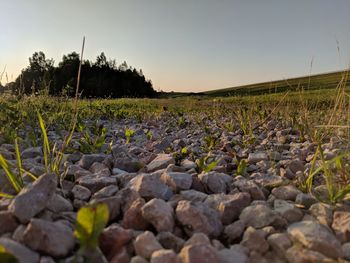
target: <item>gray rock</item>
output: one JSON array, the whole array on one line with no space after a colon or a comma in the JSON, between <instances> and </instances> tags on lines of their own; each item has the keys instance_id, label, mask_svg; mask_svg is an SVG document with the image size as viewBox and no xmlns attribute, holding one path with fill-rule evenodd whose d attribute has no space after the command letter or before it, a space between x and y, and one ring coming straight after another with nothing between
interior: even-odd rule
<instances>
[{"instance_id":1,"label":"gray rock","mask_svg":"<svg viewBox=\"0 0 350 263\"><path fill-rule=\"evenodd\" d=\"M89 199L91 196L91 191L87 188L83 186L79 185L75 185L72 190L73 197L76 199L82 200L85 201L89 200Z\"/></svg>"},{"instance_id":2,"label":"gray rock","mask_svg":"<svg viewBox=\"0 0 350 263\"><path fill-rule=\"evenodd\" d=\"M127 174L128 172L125 171L118 168L113 168L112 170L112 174L115 175L119 175L119 176L123 174Z\"/></svg>"},{"instance_id":3,"label":"gray rock","mask_svg":"<svg viewBox=\"0 0 350 263\"><path fill-rule=\"evenodd\" d=\"M257 152L255 153L249 153L248 158L248 163L253 164L254 164L261 161L267 161L268 159L268 155L264 152Z\"/></svg>"},{"instance_id":4,"label":"gray rock","mask_svg":"<svg viewBox=\"0 0 350 263\"><path fill-rule=\"evenodd\" d=\"M292 246L292 242L291 241L286 233L277 233L270 235L267 239L267 240L269 244L276 253L282 258L284 259L286 250L290 248Z\"/></svg>"},{"instance_id":5,"label":"gray rock","mask_svg":"<svg viewBox=\"0 0 350 263\"><path fill-rule=\"evenodd\" d=\"M226 226L224 230L224 233L230 242L240 239L245 229L245 223L241 220L237 220L231 224Z\"/></svg>"},{"instance_id":6,"label":"gray rock","mask_svg":"<svg viewBox=\"0 0 350 263\"><path fill-rule=\"evenodd\" d=\"M225 246L221 243L222 242L216 239L213 239L212 242L212 246L219 251L225 248Z\"/></svg>"},{"instance_id":7,"label":"gray rock","mask_svg":"<svg viewBox=\"0 0 350 263\"><path fill-rule=\"evenodd\" d=\"M269 153L269 159L273 160L274 161L280 161L282 157L280 153L276 151L273 151Z\"/></svg>"},{"instance_id":8,"label":"gray rock","mask_svg":"<svg viewBox=\"0 0 350 263\"><path fill-rule=\"evenodd\" d=\"M104 176L109 176L111 174L110 171L109 167L105 164L100 162L95 162L90 166L89 171L94 174L104 174Z\"/></svg>"},{"instance_id":9,"label":"gray rock","mask_svg":"<svg viewBox=\"0 0 350 263\"><path fill-rule=\"evenodd\" d=\"M342 256L341 244L329 229L322 225L316 222L308 221L303 221L292 224L288 227L287 231L291 238L295 241L297 241L304 245L307 248L321 253L328 257L337 258Z\"/></svg>"},{"instance_id":10,"label":"gray rock","mask_svg":"<svg viewBox=\"0 0 350 263\"><path fill-rule=\"evenodd\" d=\"M187 159L186 159L181 162L181 166L185 168L186 170L195 169L196 167L196 163Z\"/></svg>"},{"instance_id":11,"label":"gray rock","mask_svg":"<svg viewBox=\"0 0 350 263\"><path fill-rule=\"evenodd\" d=\"M163 139L160 142L156 143L155 143L153 147L159 151L163 151L170 146L171 146L171 144L174 138L172 137L167 137Z\"/></svg>"},{"instance_id":12,"label":"gray rock","mask_svg":"<svg viewBox=\"0 0 350 263\"><path fill-rule=\"evenodd\" d=\"M162 232L158 234L156 238L162 246L163 248L167 249L171 249L175 251L177 253L179 253L183 246L185 242L184 240L176 236L170 232Z\"/></svg>"},{"instance_id":13,"label":"gray rock","mask_svg":"<svg viewBox=\"0 0 350 263\"><path fill-rule=\"evenodd\" d=\"M133 201L133 202L124 213L124 214L122 222L122 226L125 228L137 230L144 230L148 229L149 225L149 223L142 215L142 208L145 204L145 200L142 198L137 198L137 199Z\"/></svg>"},{"instance_id":14,"label":"gray rock","mask_svg":"<svg viewBox=\"0 0 350 263\"><path fill-rule=\"evenodd\" d=\"M160 232L167 231L172 232L175 223L174 220L174 211L172 207L166 202L161 199L157 199L155 198L146 203L142 208L142 216L156 228L158 232Z\"/></svg>"},{"instance_id":15,"label":"gray rock","mask_svg":"<svg viewBox=\"0 0 350 263\"><path fill-rule=\"evenodd\" d=\"M218 251L213 247L211 245L199 244L200 245L195 245L185 246L181 251L179 255L180 259L181 259L182 263L195 263L199 262L204 263L220 263L219 258Z\"/></svg>"},{"instance_id":16,"label":"gray rock","mask_svg":"<svg viewBox=\"0 0 350 263\"><path fill-rule=\"evenodd\" d=\"M0 199L0 211L4 211L8 210L8 206L11 204L12 200L13 199ZM1 185L3 186L4 184L3 185L1 181L0 184ZM1 179L1 175L0 177ZM6 180L7 182L7 179Z\"/></svg>"},{"instance_id":17,"label":"gray rock","mask_svg":"<svg viewBox=\"0 0 350 263\"><path fill-rule=\"evenodd\" d=\"M14 232L12 236L12 239L18 242L22 242L23 240L23 236L26 229L26 225L19 225Z\"/></svg>"},{"instance_id":18,"label":"gray rock","mask_svg":"<svg viewBox=\"0 0 350 263\"><path fill-rule=\"evenodd\" d=\"M202 192L191 189L190 190L182 191L180 193L181 197L185 200L196 202L203 202L208 196L208 195Z\"/></svg>"},{"instance_id":19,"label":"gray rock","mask_svg":"<svg viewBox=\"0 0 350 263\"><path fill-rule=\"evenodd\" d=\"M214 209L219 212L221 219L223 224L226 225L231 223L238 218L243 209L249 205L251 201L249 193L237 193L235 194L226 195L224 194L216 194L208 196L205 202L207 204Z\"/></svg>"},{"instance_id":20,"label":"gray rock","mask_svg":"<svg viewBox=\"0 0 350 263\"><path fill-rule=\"evenodd\" d=\"M153 252L157 251L158 250L163 249L151 231L145 231L145 232L137 236L137 237L134 242L134 247L136 254L137 255L141 256L146 259L150 259Z\"/></svg>"},{"instance_id":21,"label":"gray rock","mask_svg":"<svg viewBox=\"0 0 350 263\"><path fill-rule=\"evenodd\" d=\"M182 190L189 190L192 184L192 177L191 175L187 173L177 172L166 172L162 174L161 179L164 183L170 187L174 192L178 192Z\"/></svg>"},{"instance_id":22,"label":"gray rock","mask_svg":"<svg viewBox=\"0 0 350 263\"><path fill-rule=\"evenodd\" d=\"M203 184L204 185L205 185L208 192L211 193L226 193L227 189L226 179L224 177L221 173L211 172L207 173L202 173L198 175L198 177Z\"/></svg>"},{"instance_id":23,"label":"gray rock","mask_svg":"<svg viewBox=\"0 0 350 263\"><path fill-rule=\"evenodd\" d=\"M95 200L94 201L94 202L99 203L104 203L108 206L109 210L109 221L113 221L114 220L120 215L121 205L121 198L118 196L111 196L113 197L102 198Z\"/></svg>"},{"instance_id":24,"label":"gray rock","mask_svg":"<svg viewBox=\"0 0 350 263\"><path fill-rule=\"evenodd\" d=\"M233 182L233 186L237 187L241 192L246 192L250 194L252 199L255 200L265 200L265 196L263 192L259 186L252 181L250 181L242 177L237 177L235 181Z\"/></svg>"},{"instance_id":25,"label":"gray rock","mask_svg":"<svg viewBox=\"0 0 350 263\"><path fill-rule=\"evenodd\" d=\"M304 164L302 161L298 160L292 160L288 166L288 167L292 173L297 174L295 173L299 171L304 172L305 169Z\"/></svg>"},{"instance_id":26,"label":"gray rock","mask_svg":"<svg viewBox=\"0 0 350 263\"><path fill-rule=\"evenodd\" d=\"M51 198L46 207L49 210L55 213L58 213L68 211L73 211L73 206L70 201L69 201L60 195L58 194L53 194L55 195Z\"/></svg>"},{"instance_id":27,"label":"gray rock","mask_svg":"<svg viewBox=\"0 0 350 263\"><path fill-rule=\"evenodd\" d=\"M156 158L150 163L146 166L146 168L148 172L153 172L162 169L166 168L169 164L175 164L175 160L172 155L168 154L158 154Z\"/></svg>"},{"instance_id":28,"label":"gray rock","mask_svg":"<svg viewBox=\"0 0 350 263\"><path fill-rule=\"evenodd\" d=\"M223 249L225 249L225 245L219 240L217 239L213 239L211 243L212 243L212 245L215 249L219 251Z\"/></svg>"},{"instance_id":29,"label":"gray rock","mask_svg":"<svg viewBox=\"0 0 350 263\"><path fill-rule=\"evenodd\" d=\"M176 253L172 250L168 250L163 249L159 250L158 250L153 253L152 254L151 258L150 263L181 263L180 259L179 258Z\"/></svg>"},{"instance_id":30,"label":"gray rock","mask_svg":"<svg viewBox=\"0 0 350 263\"><path fill-rule=\"evenodd\" d=\"M257 184L268 189L272 189L279 186L283 184L283 178L280 176L273 174L254 173L249 177Z\"/></svg>"},{"instance_id":31,"label":"gray rock","mask_svg":"<svg viewBox=\"0 0 350 263\"><path fill-rule=\"evenodd\" d=\"M329 226L332 224L333 216L333 212L331 206L326 204L320 203L314 203L309 209L309 210L314 217L322 224Z\"/></svg>"},{"instance_id":32,"label":"gray rock","mask_svg":"<svg viewBox=\"0 0 350 263\"><path fill-rule=\"evenodd\" d=\"M77 151L78 152L75 152L71 154L65 154L66 157L67 155L67 159L66 159L67 161L75 163L79 161L80 160L82 155L83 155L82 153Z\"/></svg>"},{"instance_id":33,"label":"gray rock","mask_svg":"<svg viewBox=\"0 0 350 263\"><path fill-rule=\"evenodd\" d=\"M98 191L107 186L112 185L116 185L117 183L116 179L112 177L98 177L91 175L90 176L86 176L79 178L77 182L81 185L87 188L93 193L97 192Z\"/></svg>"},{"instance_id":34,"label":"gray rock","mask_svg":"<svg viewBox=\"0 0 350 263\"><path fill-rule=\"evenodd\" d=\"M248 262L248 258L246 254L241 250L237 249L230 249L224 248L226 249L223 249L218 252L219 260L220 263L246 263Z\"/></svg>"},{"instance_id":35,"label":"gray rock","mask_svg":"<svg viewBox=\"0 0 350 263\"><path fill-rule=\"evenodd\" d=\"M147 200L149 200L153 198L159 198L165 200L169 200L173 194L170 188L161 181L158 176L150 174L140 174L131 180L128 185L129 188L139 193L139 195Z\"/></svg>"},{"instance_id":36,"label":"gray rock","mask_svg":"<svg viewBox=\"0 0 350 263\"><path fill-rule=\"evenodd\" d=\"M294 186L292 185L285 185L287 186L282 186L272 189L271 193L278 199L295 201L296 198L299 193L301 193L301 191Z\"/></svg>"},{"instance_id":37,"label":"gray rock","mask_svg":"<svg viewBox=\"0 0 350 263\"><path fill-rule=\"evenodd\" d=\"M55 260L51 257L46 256L42 256L40 259L40 263L55 263Z\"/></svg>"},{"instance_id":38,"label":"gray rock","mask_svg":"<svg viewBox=\"0 0 350 263\"><path fill-rule=\"evenodd\" d=\"M83 168L87 170L89 170L89 169L93 163L98 162L102 162L106 157L106 155L104 154L84 154L77 164Z\"/></svg>"},{"instance_id":39,"label":"gray rock","mask_svg":"<svg viewBox=\"0 0 350 263\"><path fill-rule=\"evenodd\" d=\"M350 242L350 212L340 211L336 211L335 213L334 211L332 227L337 237L342 243L349 242Z\"/></svg>"},{"instance_id":40,"label":"gray rock","mask_svg":"<svg viewBox=\"0 0 350 263\"><path fill-rule=\"evenodd\" d=\"M299 193L296 198L295 201L296 204L302 205L306 208L308 208L312 205L318 202L317 199L312 196L313 195L303 193Z\"/></svg>"},{"instance_id":41,"label":"gray rock","mask_svg":"<svg viewBox=\"0 0 350 263\"><path fill-rule=\"evenodd\" d=\"M26 223L33 217L43 210L47 205L54 194L56 189L57 181L57 176L54 174L45 174L40 176L36 181L21 190L19 194L15 197L9 207L9 211L11 211L22 223Z\"/></svg>"},{"instance_id":42,"label":"gray rock","mask_svg":"<svg viewBox=\"0 0 350 263\"><path fill-rule=\"evenodd\" d=\"M124 157L122 158L116 158L114 161L114 163L113 168L117 168L126 172L131 173L137 172L145 165L138 160L132 158Z\"/></svg>"},{"instance_id":43,"label":"gray rock","mask_svg":"<svg viewBox=\"0 0 350 263\"><path fill-rule=\"evenodd\" d=\"M23 243L32 249L50 255L54 257L63 257L67 255L74 248L75 242L72 229L65 225L59 222L55 222L55 223L38 219L32 219L28 225L24 233L23 238Z\"/></svg>"},{"instance_id":44,"label":"gray rock","mask_svg":"<svg viewBox=\"0 0 350 263\"><path fill-rule=\"evenodd\" d=\"M308 262L327 263L333 263L334 261L320 253L319 252L306 249L302 248L299 246L295 245L287 250L286 253L286 258L288 262L289 263L303 263Z\"/></svg>"},{"instance_id":45,"label":"gray rock","mask_svg":"<svg viewBox=\"0 0 350 263\"><path fill-rule=\"evenodd\" d=\"M104 229L99 238L99 246L102 252L106 255L108 259L112 258L115 254L118 251L123 247L129 244L130 242L133 238L133 232L132 230L128 230L123 228L117 224L113 224Z\"/></svg>"},{"instance_id":46,"label":"gray rock","mask_svg":"<svg viewBox=\"0 0 350 263\"><path fill-rule=\"evenodd\" d=\"M21 155L21 159L29 159L34 158L38 156L42 156L43 155L42 148L40 147L29 147L31 148L26 148L26 149L22 151Z\"/></svg>"},{"instance_id":47,"label":"gray rock","mask_svg":"<svg viewBox=\"0 0 350 263\"><path fill-rule=\"evenodd\" d=\"M127 211L134 201L140 198L141 198L139 194L136 191L129 188L123 188L118 192L116 196L119 197L120 200L122 200L121 205L121 209L124 214Z\"/></svg>"},{"instance_id":48,"label":"gray rock","mask_svg":"<svg viewBox=\"0 0 350 263\"><path fill-rule=\"evenodd\" d=\"M350 260L350 242L346 243L345 242L342 246L342 251L345 259Z\"/></svg>"},{"instance_id":49,"label":"gray rock","mask_svg":"<svg viewBox=\"0 0 350 263\"><path fill-rule=\"evenodd\" d=\"M29 249L25 246L11 239L2 237L1 239L0 237L0 245L2 246L9 252L17 259L19 263L38 263L40 258L39 254Z\"/></svg>"},{"instance_id":50,"label":"gray rock","mask_svg":"<svg viewBox=\"0 0 350 263\"><path fill-rule=\"evenodd\" d=\"M15 158L15 154L6 150L1 150L0 148L0 154L7 160L14 160Z\"/></svg>"},{"instance_id":51,"label":"gray rock","mask_svg":"<svg viewBox=\"0 0 350 263\"><path fill-rule=\"evenodd\" d=\"M192 203L189 201L180 201L176 208L176 216L179 221L185 228L189 233L202 232L210 236L217 237L221 232L223 227L220 219L220 215L214 210L202 203Z\"/></svg>"},{"instance_id":52,"label":"gray rock","mask_svg":"<svg viewBox=\"0 0 350 263\"><path fill-rule=\"evenodd\" d=\"M211 244L209 239L208 236L203 233L199 232L200 233L195 233L185 242L184 246L195 245L209 245Z\"/></svg>"},{"instance_id":53,"label":"gray rock","mask_svg":"<svg viewBox=\"0 0 350 263\"><path fill-rule=\"evenodd\" d=\"M298 208L292 203L290 203L284 200L276 199L274 202L274 211L278 212L281 215L289 222L291 223L299 221L303 218L303 214L301 210Z\"/></svg>"},{"instance_id":54,"label":"gray rock","mask_svg":"<svg viewBox=\"0 0 350 263\"><path fill-rule=\"evenodd\" d=\"M92 198L96 199L110 197L115 195L119 190L118 186L116 185L110 185L101 189L95 193L94 194Z\"/></svg>"},{"instance_id":55,"label":"gray rock","mask_svg":"<svg viewBox=\"0 0 350 263\"><path fill-rule=\"evenodd\" d=\"M241 244L242 245L246 247L251 251L255 251L259 253L264 253L269 249L269 245L265 238L264 234L262 230L256 230L256 229L252 227L248 227L244 233L243 238Z\"/></svg>"},{"instance_id":56,"label":"gray rock","mask_svg":"<svg viewBox=\"0 0 350 263\"><path fill-rule=\"evenodd\" d=\"M149 261L148 261L142 257L140 256L135 256L131 258L130 263L149 263Z\"/></svg>"},{"instance_id":57,"label":"gray rock","mask_svg":"<svg viewBox=\"0 0 350 263\"><path fill-rule=\"evenodd\" d=\"M17 220L16 219L12 213L8 211L0 211L0 235L2 235L5 233L12 232L17 228L18 224Z\"/></svg>"},{"instance_id":58,"label":"gray rock","mask_svg":"<svg viewBox=\"0 0 350 263\"><path fill-rule=\"evenodd\" d=\"M92 173L89 171L82 168L78 170L74 173L74 177L75 181L79 180L81 177L88 176L92 176Z\"/></svg>"},{"instance_id":59,"label":"gray rock","mask_svg":"<svg viewBox=\"0 0 350 263\"><path fill-rule=\"evenodd\" d=\"M251 226L255 228L261 228L272 225L278 218L278 217L277 213L270 209L268 206L260 204L256 204L258 205L252 205L245 208L242 212L239 218L248 226Z\"/></svg>"}]
</instances>

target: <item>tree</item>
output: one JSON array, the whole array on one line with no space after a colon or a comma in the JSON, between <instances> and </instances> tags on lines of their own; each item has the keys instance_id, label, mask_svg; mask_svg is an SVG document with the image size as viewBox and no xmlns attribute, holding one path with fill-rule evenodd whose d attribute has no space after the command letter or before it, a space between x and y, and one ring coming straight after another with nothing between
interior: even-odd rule
<instances>
[{"instance_id":1,"label":"tree","mask_svg":"<svg viewBox=\"0 0 350 263\"><path fill-rule=\"evenodd\" d=\"M72 52L66 55L63 55L62 60L59 64L57 68L55 68L54 77L54 83L52 92L49 93L55 95L60 95L61 92L64 91L65 95L72 96L74 95L74 91L76 86L77 78L77 74L80 62L80 58L79 54L75 52Z\"/></svg>"},{"instance_id":2,"label":"tree","mask_svg":"<svg viewBox=\"0 0 350 263\"><path fill-rule=\"evenodd\" d=\"M23 92L27 94L33 93L37 93L37 92L45 89L50 90L50 81L52 78L52 74L54 67L54 61L51 59L46 59L45 54L41 51L34 53L29 59L29 65L26 69L22 70L21 74L15 81L13 88L18 92Z\"/></svg>"},{"instance_id":3,"label":"tree","mask_svg":"<svg viewBox=\"0 0 350 263\"><path fill-rule=\"evenodd\" d=\"M127 62L125 61L119 66L119 70L121 71L125 71L128 70L129 67L128 66Z\"/></svg>"},{"instance_id":4,"label":"tree","mask_svg":"<svg viewBox=\"0 0 350 263\"><path fill-rule=\"evenodd\" d=\"M154 97L156 94L151 82L146 79L141 70L139 72L124 61L121 65L117 65L115 60L108 59L103 52L97 57L95 63L85 59L82 64L80 82L80 91L83 97L91 98L96 97L104 98L109 97L113 98L124 97ZM80 62L80 57L78 53L72 52L63 56L57 67L53 67L53 60L48 60L43 52L35 52L29 60L29 66L24 70L11 87L18 93L24 93L29 94L34 93L46 87L50 95L56 95L74 96L77 83L77 75Z\"/></svg>"},{"instance_id":5,"label":"tree","mask_svg":"<svg viewBox=\"0 0 350 263\"><path fill-rule=\"evenodd\" d=\"M95 64L98 67L109 67L109 65L107 61L107 59L104 53L105 52L100 52L102 53L98 56L97 56Z\"/></svg>"},{"instance_id":6,"label":"tree","mask_svg":"<svg viewBox=\"0 0 350 263\"><path fill-rule=\"evenodd\" d=\"M35 52L29 60L29 69L33 72L39 72L44 73L45 71L49 71L53 66L54 65L54 61L51 59L46 59L46 58L45 54L41 51L37 52Z\"/></svg>"}]
</instances>

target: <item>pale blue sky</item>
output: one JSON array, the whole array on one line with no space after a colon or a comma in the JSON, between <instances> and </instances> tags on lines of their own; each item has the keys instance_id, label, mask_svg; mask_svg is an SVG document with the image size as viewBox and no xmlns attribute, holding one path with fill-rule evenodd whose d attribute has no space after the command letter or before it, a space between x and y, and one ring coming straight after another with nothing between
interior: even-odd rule
<instances>
[{"instance_id":1,"label":"pale blue sky","mask_svg":"<svg viewBox=\"0 0 350 263\"><path fill-rule=\"evenodd\" d=\"M104 0L0 0L0 70L6 65L9 78L17 76L22 68L28 66L28 58L36 51L42 50L49 58L53 58L57 64L64 54L74 51L80 52L83 34L86 36L85 58L94 60L100 52L104 51L107 57L114 58L120 63L126 60L129 65L143 69L144 74L151 79L156 89L180 91L201 91L309 74L311 61L313 56L312 74L346 68L350 60L350 0L171 0ZM337 49L337 39L340 47L340 58Z\"/></svg>"}]
</instances>

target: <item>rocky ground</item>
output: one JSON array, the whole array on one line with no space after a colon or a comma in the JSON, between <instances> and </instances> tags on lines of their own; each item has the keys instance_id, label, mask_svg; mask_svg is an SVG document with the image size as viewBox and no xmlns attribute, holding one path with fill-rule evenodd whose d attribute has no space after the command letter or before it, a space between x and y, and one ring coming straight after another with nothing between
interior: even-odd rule
<instances>
[{"instance_id":1,"label":"rocky ground","mask_svg":"<svg viewBox=\"0 0 350 263\"><path fill-rule=\"evenodd\" d=\"M203 138L208 134L196 124L185 123L180 127L167 118L141 123L130 120L103 123L108 129L107 141L113 140L113 145L110 153L83 154L79 152L65 155L61 170L66 172L65 180L58 184L56 175L44 173L42 147L22 148L23 166L35 174L42 174L36 182L30 183L12 200L0 199L0 243L21 262L30 263L70 262L79 245L73 234L77 210L90 202L106 203L110 211L109 223L100 236L100 248L109 262L158 263L204 263L287 262L291 263L314 262L347 262L350 258L350 204L346 200L334 206L319 202L315 197L298 189L297 183L309 169L316 145L307 140L300 143L300 135L292 129L283 127L276 119L255 130L256 140L249 143L239 130L228 132L215 122L209 122L211 130L219 137L214 147L207 152ZM322 146L327 159L350 147L338 138L333 137ZM209 156L208 160L218 160L216 166L209 172L199 172L195 160L203 156ZM11 162L15 163L15 145L3 144L0 148L0 152ZM236 175L237 161L245 158L249 164L244 176ZM130 142L126 145L124 133L125 127L136 131ZM59 142L59 135L50 130L48 139ZM321 177L315 184L321 194L324 189ZM6 182L2 175L0 182L5 192ZM189 152L181 156L180 152L185 147ZM78 148L78 134L74 140ZM108 148L106 143L101 152Z\"/></svg>"}]
</instances>

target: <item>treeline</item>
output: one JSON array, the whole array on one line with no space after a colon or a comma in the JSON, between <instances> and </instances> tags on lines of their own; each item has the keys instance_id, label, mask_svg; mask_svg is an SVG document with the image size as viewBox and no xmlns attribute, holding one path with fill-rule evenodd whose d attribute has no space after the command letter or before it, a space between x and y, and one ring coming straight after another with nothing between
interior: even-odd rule
<instances>
[{"instance_id":1,"label":"treeline","mask_svg":"<svg viewBox=\"0 0 350 263\"><path fill-rule=\"evenodd\" d=\"M103 52L97 57L95 63L88 60L83 60L82 64L79 90L83 98L99 98L140 97L155 97L157 93L153 88L151 81L146 79L141 70L137 70L127 65L125 61L118 66L115 60L108 60ZM47 59L44 53L40 52L35 52L29 60L29 66L23 70L14 82L7 84L7 88L16 94L34 94L47 93L54 96L74 96L77 82L77 74L80 62L79 54L75 52L63 56L62 60L55 68L53 59Z\"/></svg>"}]
</instances>

